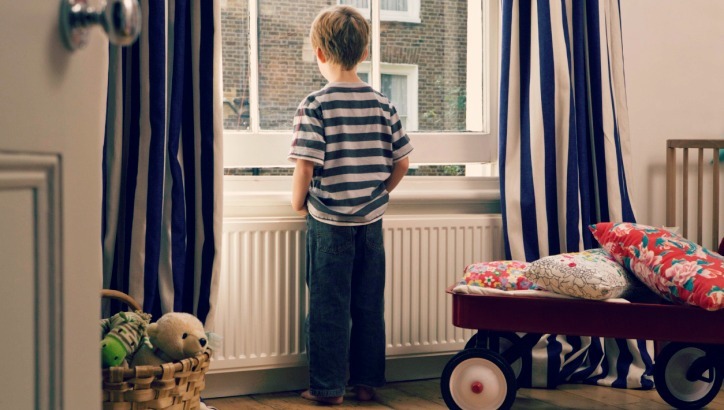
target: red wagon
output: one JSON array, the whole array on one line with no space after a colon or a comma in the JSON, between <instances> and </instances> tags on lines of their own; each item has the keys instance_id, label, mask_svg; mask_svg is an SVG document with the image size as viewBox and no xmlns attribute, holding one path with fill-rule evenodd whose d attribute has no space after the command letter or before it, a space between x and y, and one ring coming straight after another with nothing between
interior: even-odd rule
<instances>
[{"instance_id":1,"label":"red wagon","mask_svg":"<svg viewBox=\"0 0 724 410\"><path fill-rule=\"evenodd\" d=\"M516 372L521 351L532 346L523 338L519 338L515 332L531 333L534 344L541 333L651 340L667 342L656 357L654 372L655 386L661 397L674 407L682 409L701 408L713 400L720 390L724 376L724 311L707 311L701 308L659 303L623 303L592 301L580 299L563 299L526 296L499 296L456 294L449 288L453 298L453 324L458 327L478 330L464 350L455 355L446 365L441 378L441 391L446 404L452 409L506 409L511 407L516 397ZM506 321L494 315L481 315L480 312L506 312ZM549 318L565 318L565 320L553 320ZM702 329L717 329L708 332Z\"/></svg>"}]
</instances>

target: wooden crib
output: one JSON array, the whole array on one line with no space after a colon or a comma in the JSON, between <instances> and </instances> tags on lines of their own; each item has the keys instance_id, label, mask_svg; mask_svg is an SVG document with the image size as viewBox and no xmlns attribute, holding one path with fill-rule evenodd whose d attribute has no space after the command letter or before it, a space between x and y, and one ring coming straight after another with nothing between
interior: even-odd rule
<instances>
[{"instance_id":1,"label":"wooden crib","mask_svg":"<svg viewBox=\"0 0 724 410\"><path fill-rule=\"evenodd\" d=\"M720 155L724 148L724 140L667 140L666 178L666 225L670 227L680 227L680 234L709 249L716 250L724 233L720 220L721 209L720 208ZM690 150L695 152L696 164L690 164ZM695 190L690 189L690 182L697 184ZM690 198L689 191L696 191L694 196ZM680 203L682 209L677 213L677 207ZM696 207L690 210L690 204ZM696 222L693 227L690 221ZM703 235L708 231L709 235Z\"/></svg>"}]
</instances>

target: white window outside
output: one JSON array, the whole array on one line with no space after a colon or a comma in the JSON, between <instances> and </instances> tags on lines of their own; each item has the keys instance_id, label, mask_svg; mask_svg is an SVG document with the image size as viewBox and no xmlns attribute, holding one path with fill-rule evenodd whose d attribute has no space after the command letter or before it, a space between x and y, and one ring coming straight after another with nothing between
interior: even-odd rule
<instances>
[{"instance_id":1,"label":"white window outside","mask_svg":"<svg viewBox=\"0 0 724 410\"><path fill-rule=\"evenodd\" d=\"M392 101L396 108L406 132L413 132L418 130L418 67L414 65L391 64L381 63L380 67L381 73L381 87L380 91ZM369 82L369 77L371 70L371 64L368 62L363 62L358 69L358 74L363 81Z\"/></svg>"},{"instance_id":2,"label":"white window outside","mask_svg":"<svg viewBox=\"0 0 724 410\"><path fill-rule=\"evenodd\" d=\"M380 0L380 17L382 21L393 21L413 23L420 23L420 0ZM369 18L371 10L370 5L371 0L339 0L339 4L344 4L356 7L361 13Z\"/></svg>"}]
</instances>

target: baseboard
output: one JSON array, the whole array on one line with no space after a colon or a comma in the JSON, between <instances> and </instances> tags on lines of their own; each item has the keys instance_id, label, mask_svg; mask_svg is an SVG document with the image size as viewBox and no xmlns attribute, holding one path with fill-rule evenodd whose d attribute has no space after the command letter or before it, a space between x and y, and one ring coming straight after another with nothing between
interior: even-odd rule
<instances>
[{"instance_id":1,"label":"baseboard","mask_svg":"<svg viewBox=\"0 0 724 410\"><path fill-rule=\"evenodd\" d=\"M307 367L289 367L259 370L251 370L235 372L213 373L206 375L205 387L201 395L204 399L266 393L295 390L307 388Z\"/></svg>"},{"instance_id":2,"label":"baseboard","mask_svg":"<svg viewBox=\"0 0 724 410\"><path fill-rule=\"evenodd\" d=\"M203 398L215 398L306 389L308 385L307 366L297 367L212 373L206 375L206 386L202 394ZM440 377L442 370L453 354L420 357L388 358L386 364L386 378L388 382L426 379Z\"/></svg>"}]
</instances>

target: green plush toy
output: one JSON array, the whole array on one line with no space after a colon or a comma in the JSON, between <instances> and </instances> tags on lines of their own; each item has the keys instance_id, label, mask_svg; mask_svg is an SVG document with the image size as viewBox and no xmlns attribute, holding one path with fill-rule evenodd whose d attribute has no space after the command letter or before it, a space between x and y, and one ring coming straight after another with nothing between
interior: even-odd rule
<instances>
[{"instance_id":1,"label":"green plush toy","mask_svg":"<svg viewBox=\"0 0 724 410\"><path fill-rule=\"evenodd\" d=\"M102 337L101 344L101 357L102 367L107 367L120 366L126 359L131 357L136 351L141 343L151 319L151 315L140 311L134 312L120 312L108 319L101 320Z\"/></svg>"}]
</instances>

